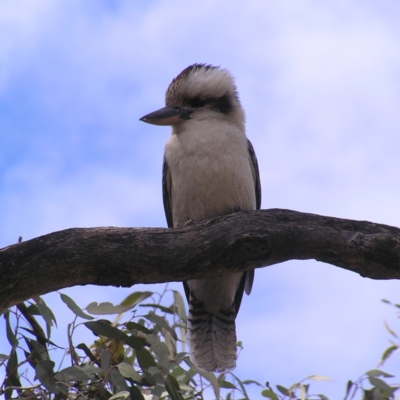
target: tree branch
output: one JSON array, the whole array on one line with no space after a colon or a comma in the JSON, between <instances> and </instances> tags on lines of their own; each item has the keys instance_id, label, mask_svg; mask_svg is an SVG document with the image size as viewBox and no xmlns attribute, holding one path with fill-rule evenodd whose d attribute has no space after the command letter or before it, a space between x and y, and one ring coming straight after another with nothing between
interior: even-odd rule
<instances>
[{"instance_id":1,"label":"tree branch","mask_svg":"<svg viewBox=\"0 0 400 400\"><path fill-rule=\"evenodd\" d=\"M154 283L185 280L191 278L203 278L275 264L293 259L314 259L356 272L362 276L374 279L400 279L400 229L390 226L363 221L348 220L278 209L271 209L236 213L202 222L180 229L148 228L74 228L56 232L0 249L0 274L2 281L0 292L0 310L32 297L70 286L91 284L129 287L137 283Z\"/></svg>"}]
</instances>

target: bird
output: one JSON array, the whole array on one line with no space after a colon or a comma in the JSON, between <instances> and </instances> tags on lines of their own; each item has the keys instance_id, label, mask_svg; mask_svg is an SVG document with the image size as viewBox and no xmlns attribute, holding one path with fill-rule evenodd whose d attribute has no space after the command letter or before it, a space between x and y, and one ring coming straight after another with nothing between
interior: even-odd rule
<instances>
[{"instance_id":1,"label":"bird","mask_svg":"<svg viewBox=\"0 0 400 400\"><path fill-rule=\"evenodd\" d=\"M144 116L139 120L151 124L172 127L172 133L165 147L162 174L163 202L168 228L179 228L211 218L245 210L261 209L261 189L258 163L254 149L245 132L245 115L232 74L226 69L212 65L196 63L187 67L172 80L165 94L165 107ZM254 278L254 269L212 278L186 280L183 284L189 307L186 332L186 339L189 345L191 361L198 367L206 371L224 372L235 369L237 357L237 344L235 320L241 304L243 293L250 294Z\"/></svg>"}]
</instances>

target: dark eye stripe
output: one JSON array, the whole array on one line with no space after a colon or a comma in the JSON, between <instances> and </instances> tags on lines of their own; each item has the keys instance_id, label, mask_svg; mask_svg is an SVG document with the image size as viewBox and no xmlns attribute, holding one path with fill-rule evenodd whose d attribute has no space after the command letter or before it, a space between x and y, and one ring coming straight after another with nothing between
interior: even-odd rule
<instances>
[{"instance_id":1,"label":"dark eye stripe","mask_svg":"<svg viewBox=\"0 0 400 400\"><path fill-rule=\"evenodd\" d=\"M190 99L190 101L188 103L190 107L196 108L203 107L209 104L214 99L203 99L199 97L197 97Z\"/></svg>"},{"instance_id":2,"label":"dark eye stripe","mask_svg":"<svg viewBox=\"0 0 400 400\"><path fill-rule=\"evenodd\" d=\"M233 107L232 103L231 98L228 94L226 94L218 98L210 98L204 99L198 96L193 98L188 101L188 105L193 108L198 108L208 106L219 111L224 114L229 114Z\"/></svg>"},{"instance_id":3,"label":"dark eye stripe","mask_svg":"<svg viewBox=\"0 0 400 400\"><path fill-rule=\"evenodd\" d=\"M229 114L232 110L233 106L231 97L227 94L225 94L219 98L213 99L212 106L217 109L222 113L225 114Z\"/></svg>"}]
</instances>

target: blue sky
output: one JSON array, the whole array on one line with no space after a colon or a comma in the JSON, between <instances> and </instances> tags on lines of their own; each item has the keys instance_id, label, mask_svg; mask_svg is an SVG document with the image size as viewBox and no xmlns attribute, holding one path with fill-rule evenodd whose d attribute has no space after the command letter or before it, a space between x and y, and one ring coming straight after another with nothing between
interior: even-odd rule
<instances>
[{"instance_id":1,"label":"blue sky","mask_svg":"<svg viewBox=\"0 0 400 400\"><path fill-rule=\"evenodd\" d=\"M247 134L252 141L259 160L263 191L263 208L281 208L400 226L400 136L400 6L396 0L382 2L252 1L218 1L186 2L177 0L142 2L89 0L69 2L4 0L0 4L0 248L16 242L20 235L25 240L54 231L74 227L111 226L153 227L165 226L161 190L162 155L170 130L138 122L141 116L163 106L165 90L173 77L193 62L206 62L227 68L234 74L247 118ZM378 282L314 261L295 261L258 270L252 295L244 299L238 320L238 337L245 343L236 368L239 376L288 385L312 374L329 375L335 382L315 384L315 388L335 398L342 397L347 379L354 379L377 363L389 339L382 322L386 319L395 328L400 326L391 309L380 302L383 297L399 302L399 283L395 281ZM134 289L95 287L65 289L83 307L92 301L120 301ZM68 315L56 294L46 296L48 303ZM400 376L398 357L384 368ZM59 321L58 336L65 337L65 321Z\"/></svg>"}]
</instances>

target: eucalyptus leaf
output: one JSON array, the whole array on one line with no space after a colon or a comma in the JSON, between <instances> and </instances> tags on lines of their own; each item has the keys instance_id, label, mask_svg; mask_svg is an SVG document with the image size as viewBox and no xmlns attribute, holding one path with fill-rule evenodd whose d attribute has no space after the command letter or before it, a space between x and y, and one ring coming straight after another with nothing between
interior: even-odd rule
<instances>
[{"instance_id":1,"label":"eucalyptus leaf","mask_svg":"<svg viewBox=\"0 0 400 400\"><path fill-rule=\"evenodd\" d=\"M122 301L120 305L123 306L131 306L131 308L132 308L139 303L144 300L153 295L153 292L147 291L143 291L145 292L135 292L128 296Z\"/></svg>"},{"instance_id":2,"label":"eucalyptus leaf","mask_svg":"<svg viewBox=\"0 0 400 400\"><path fill-rule=\"evenodd\" d=\"M108 400L126 399L130 396L130 392L128 391L121 391L117 393L109 398Z\"/></svg>"},{"instance_id":3,"label":"eucalyptus leaf","mask_svg":"<svg viewBox=\"0 0 400 400\"><path fill-rule=\"evenodd\" d=\"M173 308L171 306L169 307L164 306L160 304L153 303L150 303L146 304L141 304L140 307L149 307L161 310L163 312L170 314L174 314Z\"/></svg>"},{"instance_id":4,"label":"eucalyptus leaf","mask_svg":"<svg viewBox=\"0 0 400 400\"><path fill-rule=\"evenodd\" d=\"M106 376L109 372L111 360L111 356L110 352L107 349L103 349L103 351L101 355L101 368L103 371Z\"/></svg>"},{"instance_id":5,"label":"eucalyptus leaf","mask_svg":"<svg viewBox=\"0 0 400 400\"><path fill-rule=\"evenodd\" d=\"M147 341L150 343L151 349L155 354L160 365L167 371L169 370L170 366L169 354L169 350L166 344L160 340L160 339L157 335L151 334L152 335L147 335Z\"/></svg>"},{"instance_id":6,"label":"eucalyptus leaf","mask_svg":"<svg viewBox=\"0 0 400 400\"><path fill-rule=\"evenodd\" d=\"M53 361L48 360L45 360L37 362L35 370L35 379L38 379L44 386L48 390L52 393L56 394L62 392L69 391L62 385L58 385L54 377L54 373L53 369L55 364Z\"/></svg>"},{"instance_id":7,"label":"eucalyptus leaf","mask_svg":"<svg viewBox=\"0 0 400 400\"><path fill-rule=\"evenodd\" d=\"M128 389L130 389L130 392L131 400L145 400L142 393L138 388L137 386L132 386Z\"/></svg>"},{"instance_id":8,"label":"eucalyptus leaf","mask_svg":"<svg viewBox=\"0 0 400 400\"><path fill-rule=\"evenodd\" d=\"M185 357L184 361L191 369L202 376L210 382L213 388L216 398L219 399L220 395L220 390L218 381L214 373L212 372L207 372L198 368L189 358L190 357Z\"/></svg>"},{"instance_id":9,"label":"eucalyptus leaf","mask_svg":"<svg viewBox=\"0 0 400 400\"><path fill-rule=\"evenodd\" d=\"M269 389L265 389L267 390L263 390L261 393L263 397L266 397L271 400L279 400L278 396L271 390Z\"/></svg>"},{"instance_id":10,"label":"eucalyptus leaf","mask_svg":"<svg viewBox=\"0 0 400 400\"><path fill-rule=\"evenodd\" d=\"M125 379L121 374L117 368L112 368L111 373L110 371L109 379L112 384L116 386L117 390L122 391L126 391L127 393L129 389Z\"/></svg>"},{"instance_id":11,"label":"eucalyptus leaf","mask_svg":"<svg viewBox=\"0 0 400 400\"><path fill-rule=\"evenodd\" d=\"M177 312L179 316L182 320L186 321L187 316L185 304L184 300L182 296L179 291L173 290L174 300L174 304L176 308Z\"/></svg>"},{"instance_id":12,"label":"eucalyptus leaf","mask_svg":"<svg viewBox=\"0 0 400 400\"><path fill-rule=\"evenodd\" d=\"M393 352L399 349L399 346L395 345L391 345L393 346L388 347L384 352L381 358L381 363L382 363L387 359L388 359Z\"/></svg>"},{"instance_id":13,"label":"eucalyptus leaf","mask_svg":"<svg viewBox=\"0 0 400 400\"><path fill-rule=\"evenodd\" d=\"M122 362L117 365L117 367L122 376L126 378L129 378L139 383L142 381L142 377L139 374L133 367L132 365L125 362Z\"/></svg>"},{"instance_id":14,"label":"eucalyptus leaf","mask_svg":"<svg viewBox=\"0 0 400 400\"><path fill-rule=\"evenodd\" d=\"M232 383L228 381L224 380L223 380L219 382L219 384L221 388L232 389L237 389L237 387Z\"/></svg>"},{"instance_id":15,"label":"eucalyptus leaf","mask_svg":"<svg viewBox=\"0 0 400 400\"><path fill-rule=\"evenodd\" d=\"M378 388L389 393L393 393L397 388L393 388L384 381L381 379L374 377L370 376L369 379L370 383L377 388Z\"/></svg>"},{"instance_id":16,"label":"eucalyptus leaf","mask_svg":"<svg viewBox=\"0 0 400 400\"><path fill-rule=\"evenodd\" d=\"M116 306L109 302L104 302L99 304L96 302L91 302L86 308L86 309L90 314L97 315L105 315L120 314L125 312L131 309L133 307L130 305L118 305Z\"/></svg>"},{"instance_id":17,"label":"eucalyptus leaf","mask_svg":"<svg viewBox=\"0 0 400 400\"><path fill-rule=\"evenodd\" d=\"M64 369L58 372L54 375L54 378L59 381L67 382L74 381L80 381L84 382L93 379L94 375L90 375L82 368L76 366L72 366ZM97 368L98 371L102 371L101 370Z\"/></svg>"},{"instance_id":18,"label":"eucalyptus leaf","mask_svg":"<svg viewBox=\"0 0 400 400\"><path fill-rule=\"evenodd\" d=\"M136 350L136 354L138 362L142 370L146 370L151 367L154 366L155 368L156 364L154 358L148 350L144 348L143 348Z\"/></svg>"},{"instance_id":19,"label":"eucalyptus leaf","mask_svg":"<svg viewBox=\"0 0 400 400\"><path fill-rule=\"evenodd\" d=\"M172 327L171 329L171 327L166 319L162 317L152 313L149 313L149 314L145 316L145 318L159 326L167 330L176 341L178 339L176 333Z\"/></svg>"},{"instance_id":20,"label":"eucalyptus leaf","mask_svg":"<svg viewBox=\"0 0 400 400\"><path fill-rule=\"evenodd\" d=\"M263 385L257 381L253 380L245 380L241 382L246 385L253 384L257 385L261 387L263 387Z\"/></svg>"},{"instance_id":21,"label":"eucalyptus leaf","mask_svg":"<svg viewBox=\"0 0 400 400\"><path fill-rule=\"evenodd\" d=\"M125 323L126 328L131 331L134 330L136 330L142 332L146 334L150 334L152 333L151 330L140 324L132 321L128 321L130 322Z\"/></svg>"},{"instance_id":22,"label":"eucalyptus leaf","mask_svg":"<svg viewBox=\"0 0 400 400\"><path fill-rule=\"evenodd\" d=\"M368 371L367 370L366 375L369 377L377 377L381 376L389 378L394 377L394 376L383 371L377 369L373 369Z\"/></svg>"},{"instance_id":23,"label":"eucalyptus leaf","mask_svg":"<svg viewBox=\"0 0 400 400\"><path fill-rule=\"evenodd\" d=\"M91 330L94 334L104 336L113 339L117 340L126 341L129 337L124 333L118 329L104 322L98 321L90 321L83 324L87 327L87 328Z\"/></svg>"},{"instance_id":24,"label":"eucalyptus leaf","mask_svg":"<svg viewBox=\"0 0 400 400\"><path fill-rule=\"evenodd\" d=\"M277 384L276 386L277 388L283 395L288 396L290 395L290 393L289 389L288 389L281 385Z\"/></svg>"},{"instance_id":25,"label":"eucalyptus leaf","mask_svg":"<svg viewBox=\"0 0 400 400\"><path fill-rule=\"evenodd\" d=\"M6 381L5 380L6 387L11 386L17 386L21 387L21 383L19 379L18 370L18 357L16 349L12 349L11 353L6 365L6 371L8 375Z\"/></svg>"},{"instance_id":26,"label":"eucalyptus leaf","mask_svg":"<svg viewBox=\"0 0 400 400\"><path fill-rule=\"evenodd\" d=\"M171 374L168 374L165 380L165 385L166 389L172 400L184 400L183 396L182 395L181 390L177 381Z\"/></svg>"},{"instance_id":27,"label":"eucalyptus leaf","mask_svg":"<svg viewBox=\"0 0 400 400\"><path fill-rule=\"evenodd\" d=\"M73 299L68 296L64 294L60 293L61 300L66 304L71 311L81 318L90 320L94 319L93 317L83 312L81 308L75 303Z\"/></svg>"},{"instance_id":28,"label":"eucalyptus leaf","mask_svg":"<svg viewBox=\"0 0 400 400\"><path fill-rule=\"evenodd\" d=\"M82 343L78 345L77 344L76 348L83 350L86 356L93 362L97 363L98 361L91 351L90 350L85 343Z\"/></svg>"},{"instance_id":29,"label":"eucalyptus leaf","mask_svg":"<svg viewBox=\"0 0 400 400\"><path fill-rule=\"evenodd\" d=\"M48 326L53 326L53 321L56 326L57 326L57 322L55 316L53 312L47 305L41 297L37 297L37 303L36 305L40 313L45 320Z\"/></svg>"},{"instance_id":30,"label":"eucalyptus leaf","mask_svg":"<svg viewBox=\"0 0 400 400\"><path fill-rule=\"evenodd\" d=\"M6 321L6 335L8 340L12 347L12 348L16 348L19 344L19 342L15 335L13 330L11 327L9 316L9 312L8 311L4 313L4 317Z\"/></svg>"}]
</instances>

